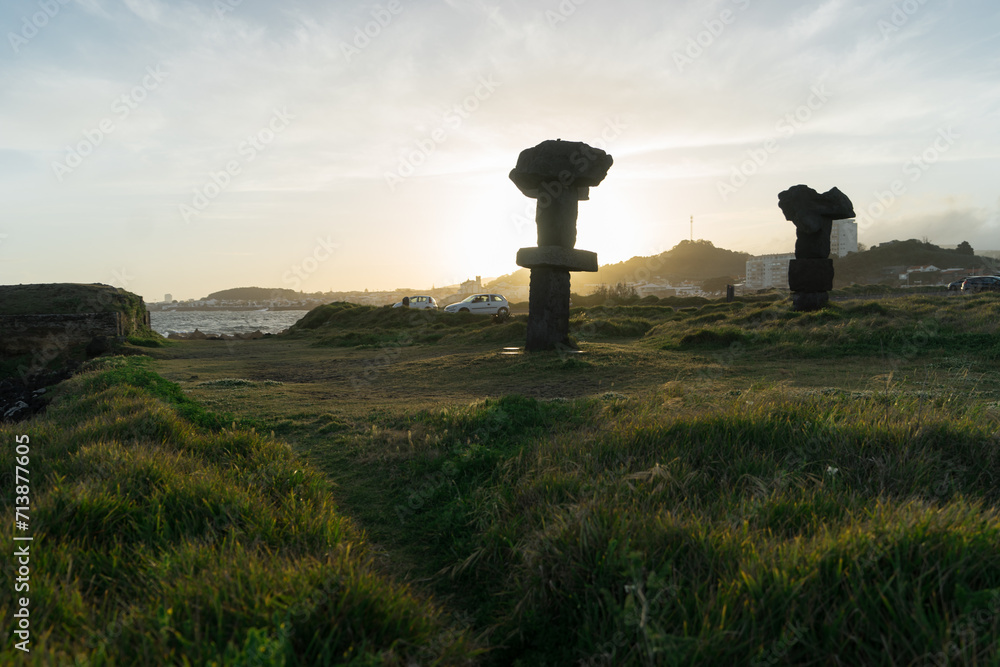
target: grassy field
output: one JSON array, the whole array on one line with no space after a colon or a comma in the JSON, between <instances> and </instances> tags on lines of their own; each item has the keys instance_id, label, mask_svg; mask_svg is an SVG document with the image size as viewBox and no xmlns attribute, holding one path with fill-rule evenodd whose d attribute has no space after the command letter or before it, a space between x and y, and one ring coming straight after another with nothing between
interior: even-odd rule
<instances>
[{"instance_id":1,"label":"grassy field","mask_svg":"<svg viewBox=\"0 0 1000 667\"><path fill-rule=\"evenodd\" d=\"M525 324L335 304L316 310L285 336L249 341L186 341L140 350L150 356L102 359L60 388L46 416L0 429L0 440L29 433L32 445L32 603L33 653L28 657L6 646L0 661L24 664L129 664L136 655L146 664L203 664L764 665L998 665L1000 633L1000 299L985 295L839 303L812 314L791 313L786 300L681 305L654 301L574 310L571 329L583 353L505 354L503 348L523 344ZM0 575L2 596L13 596L12 569ZM0 622L9 628L13 604L2 600ZM4 448L0 468L14 468L12 448ZM13 484L4 484L5 507L14 505Z\"/></svg>"}]
</instances>

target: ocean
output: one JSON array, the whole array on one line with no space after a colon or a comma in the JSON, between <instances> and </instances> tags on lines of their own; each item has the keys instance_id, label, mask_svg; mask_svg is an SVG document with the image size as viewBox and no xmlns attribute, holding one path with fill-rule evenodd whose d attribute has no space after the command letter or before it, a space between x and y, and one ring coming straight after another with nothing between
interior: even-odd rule
<instances>
[{"instance_id":1,"label":"ocean","mask_svg":"<svg viewBox=\"0 0 1000 667\"><path fill-rule=\"evenodd\" d=\"M182 333L193 332L196 328L204 334L224 334L247 333L259 330L264 333L278 333L286 329L307 314L307 310L253 311L216 311L200 310L182 311L171 310L167 311L150 311L151 329L165 336L171 333Z\"/></svg>"}]
</instances>

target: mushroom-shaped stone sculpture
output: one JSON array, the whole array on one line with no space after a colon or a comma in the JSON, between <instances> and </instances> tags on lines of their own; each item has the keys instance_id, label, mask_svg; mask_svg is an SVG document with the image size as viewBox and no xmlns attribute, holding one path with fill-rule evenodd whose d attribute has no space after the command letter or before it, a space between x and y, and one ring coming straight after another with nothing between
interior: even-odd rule
<instances>
[{"instance_id":1,"label":"mushroom-shaped stone sculpture","mask_svg":"<svg viewBox=\"0 0 1000 667\"><path fill-rule=\"evenodd\" d=\"M530 351L560 349L572 347L568 336L569 318L570 271L598 271L597 253L575 249L578 201L589 199L589 188L601 183L613 162L612 157L605 152L580 142L571 142L558 140L545 141L520 153L515 167L510 173L510 178L522 193L537 200L536 215L538 247L518 249L516 263L530 269L529 310L525 350Z\"/></svg>"},{"instance_id":2,"label":"mushroom-shaped stone sculpture","mask_svg":"<svg viewBox=\"0 0 1000 667\"><path fill-rule=\"evenodd\" d=\"M614 160L606 152L581 142L562 141L558 139L545 141L520 153L515 167L510 173L509 177L523 194L537 200L536 215L538 246L558 246L573 250L576 240L576 224L579 200L589 200L589 188L599 185L606 176Z\"/></svg>"}]
</instances>

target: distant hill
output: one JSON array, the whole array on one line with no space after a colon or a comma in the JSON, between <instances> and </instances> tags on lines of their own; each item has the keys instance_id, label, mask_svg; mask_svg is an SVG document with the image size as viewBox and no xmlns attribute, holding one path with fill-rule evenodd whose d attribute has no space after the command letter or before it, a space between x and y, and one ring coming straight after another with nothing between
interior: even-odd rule
<instances>
[{"instance_id":1,"label":"distant hill","mask_svg":"<svg viewBox=\"0 0 1000 667\"><path fill-rule=\"evenodd\" d=\"M587 282L613 285L620 282L633 283L648 281L665 280L676 283L686 280L699 281L722 276L740 276L745 273L746 261L752 256L748 253L717 248L708 240L689 241L684 240L671 249L657 255L641 257L637 256L623 262L601 266L596 274L587 274ZM511 274L499 277L494 281L515 285L527 285L529 281L529 270L522 269Z\"/></svg>"},{"instance_id":2,"label":"distant hill","mask_svg":"<svg viewBox=\"0 0 1000 667\"><path fill-rule=\"evenodd\" d=\"M864 252L853 253L841 258L834 258L835 287L843 287L853 283L862 284L872 284L894 281L905 267L933 265L940 269L954 268L995 270L996 260L971 254L955 249L945 249L931 243L911 239L881 244Z\"/></svg>"},{"instance_id":3,"label":"distant hill","mask_svg":"<svg viewBox=\"0 0 1000 667\"><path fill-rule=\"evenodd\" d=\"M239 287L211 293L202 300L208 300L212 299L234 301L262 301L283 299L298 300L315 296L311 294L304 294L291 289L285 288Z\"/></svg>"}]
</instances>

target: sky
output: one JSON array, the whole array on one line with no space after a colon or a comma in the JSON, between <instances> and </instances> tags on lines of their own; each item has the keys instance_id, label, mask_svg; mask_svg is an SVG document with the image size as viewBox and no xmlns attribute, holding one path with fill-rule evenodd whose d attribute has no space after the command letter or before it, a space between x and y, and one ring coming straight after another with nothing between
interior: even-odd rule
<instances>
[{"instance_id":1,"label":"sky","mask_svg":"<svg viewBox=\"0 0 1000 667\"><path fill-rule=\"evenodd\" d=\"M580 205L577 248L595 251L602 265L666 251L691 234L725 248L759 254L792 251L795 231L777 207L777 193L800 182L822 192L838 186L855 204L861 244L922 237L943 246L969 241L976 250L1000 249L1000 5L991 0L832 0L821 2L598 0L391 0L387 2L296 0L3 0L0 11L0 283L97 282L123 287L150 300L195 298L237 286L284 287L307 292L431 287L514 272L517 248L535 245L534 205L507 178L521 151L548 139L583 141L614 156L608 176Z\"/></svg>"}]
</instances>

